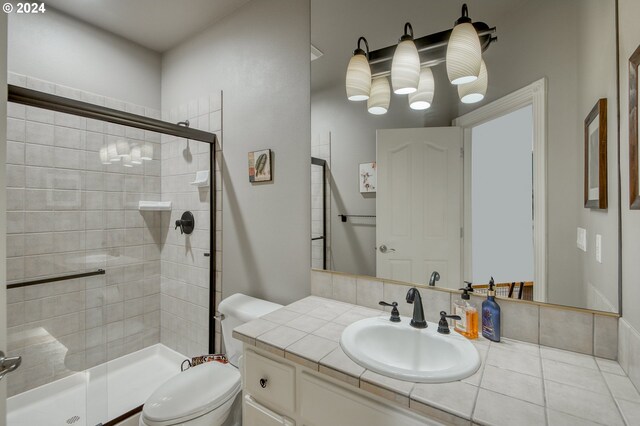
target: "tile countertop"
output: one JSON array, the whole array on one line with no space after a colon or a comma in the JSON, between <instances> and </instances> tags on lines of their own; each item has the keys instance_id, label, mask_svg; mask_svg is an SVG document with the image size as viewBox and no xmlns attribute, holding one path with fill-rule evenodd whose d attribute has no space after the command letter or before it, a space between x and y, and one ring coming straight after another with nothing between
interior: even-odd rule
<instances>
[{"instance_id":1,"label":"tile countertop","mask_svg":"<svg viewBox=\"0 0 640 426\"><path fill-rule=\"evenodd\" d=\"M347 325L364 318L390 315L386 312L313 296L310 296L236 328L232 335L242 341L379 396L417 412L448 423L460 424L505 425L640 425L640 395L617 362L585 355L507 339L494 343L481 337L472 341L480 354L483 363L477 373L463 380L440 384L413 383L390 378L365 369L354 362L341 350L339 343L341 333Z\"/></svg>"}]
</instances>

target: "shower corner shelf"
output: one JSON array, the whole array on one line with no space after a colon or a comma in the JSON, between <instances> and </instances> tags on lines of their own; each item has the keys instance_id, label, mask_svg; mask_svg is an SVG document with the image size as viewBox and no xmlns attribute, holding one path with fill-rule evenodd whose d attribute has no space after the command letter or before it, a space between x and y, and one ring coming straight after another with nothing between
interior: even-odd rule
<instances>
[{"instance_id":1,"label":"shower corner shelf","mask_svg":"<svg viewBox=\"0 0 640 426\"><path fill-rule=\"evenodd\" d=\"M203 171L197 171L196 174L195 180L192 182L190 182L191 185L199 187L208 187L209 185L209 172L210 171L207 170Z\"/></svg>"},{"instance_id":2,"label":"shower corner shelf","mask_svg":"<svg viewBox=\"0 0 640 426\"><path fill-rule=\"evenodd\" d=\"M138 209L141 211L171 211L172 207L172 201L139 201Z\"/></svg>"}]
</instances>

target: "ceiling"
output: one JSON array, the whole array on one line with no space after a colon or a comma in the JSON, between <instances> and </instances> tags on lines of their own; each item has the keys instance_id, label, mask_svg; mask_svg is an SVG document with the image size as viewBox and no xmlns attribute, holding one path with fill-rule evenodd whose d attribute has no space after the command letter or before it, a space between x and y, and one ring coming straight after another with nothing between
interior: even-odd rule
<instances>
[{"instance_id":1,"label":"ceiling","mask_svg":"<svg viewBox=\"0 0 640 426\"><path fill-rule=\"evenodd\" d=\"M416 38L452 28L456 19L460 16L463 1L423 0L311 0L311 41L324 55L312 64L312 91L330 87L343 80L348 61L352 54L359 36L366 36L371 50L396 44L403 31L404 23L410 20ZM483 21L493 27L498 17L514 13L526 2L536 0L465 0L468 5L470 18L475 21ZM497 36L501 37L499 27Z\"/></svg>"},{"instance_id":2,"label":"ceiling","mask_svg":"<svg viewBox=\"0 0 640 426\"><path fill-rule=\"evenodd\" d=\"M84 1L72 0L47 0L47 5L87 23L120 36L157 52L163 52L175 46L219 20L228 15L250 0L88 0Z\"/></svg>"}]
</instances>

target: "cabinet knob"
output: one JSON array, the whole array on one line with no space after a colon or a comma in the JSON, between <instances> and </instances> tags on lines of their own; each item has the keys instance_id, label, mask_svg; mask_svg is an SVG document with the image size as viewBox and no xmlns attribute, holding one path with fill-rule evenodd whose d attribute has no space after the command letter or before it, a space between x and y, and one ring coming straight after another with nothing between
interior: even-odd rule
<instances>
[{"instance_id":1,"label":"cabinet knob","mask_svg":"<svg viewBox=\"0 0 640 426\"><path fill-rule=\"evenodd\" d=\"M268 379L261 378L259 381L259 383L262 388L266 388Z\"/></svg>"}]
</instances>

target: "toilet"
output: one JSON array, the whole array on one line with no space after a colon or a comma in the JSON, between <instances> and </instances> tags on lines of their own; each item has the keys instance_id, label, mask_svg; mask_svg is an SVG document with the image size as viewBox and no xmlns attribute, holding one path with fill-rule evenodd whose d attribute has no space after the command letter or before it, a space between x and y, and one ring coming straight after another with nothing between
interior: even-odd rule
<instances>
[{"instance_id":1,"label":"toilet","mask_svg":"<svg viewBox=\"0 0 640 426\"><path fill-rule=\"evenodd\" d=\"M282 307L277 304L240 294L235 294L223 300L219 305L219 311L222 315L222 331L229 364L210 362L193 367L171 378L154 391L144 404L139 423L140 426L241 426L241 392L242 384L239 366L242 355L242 342L232 337L232 331L236 327Z\"/></svg>"}]
</instances>

